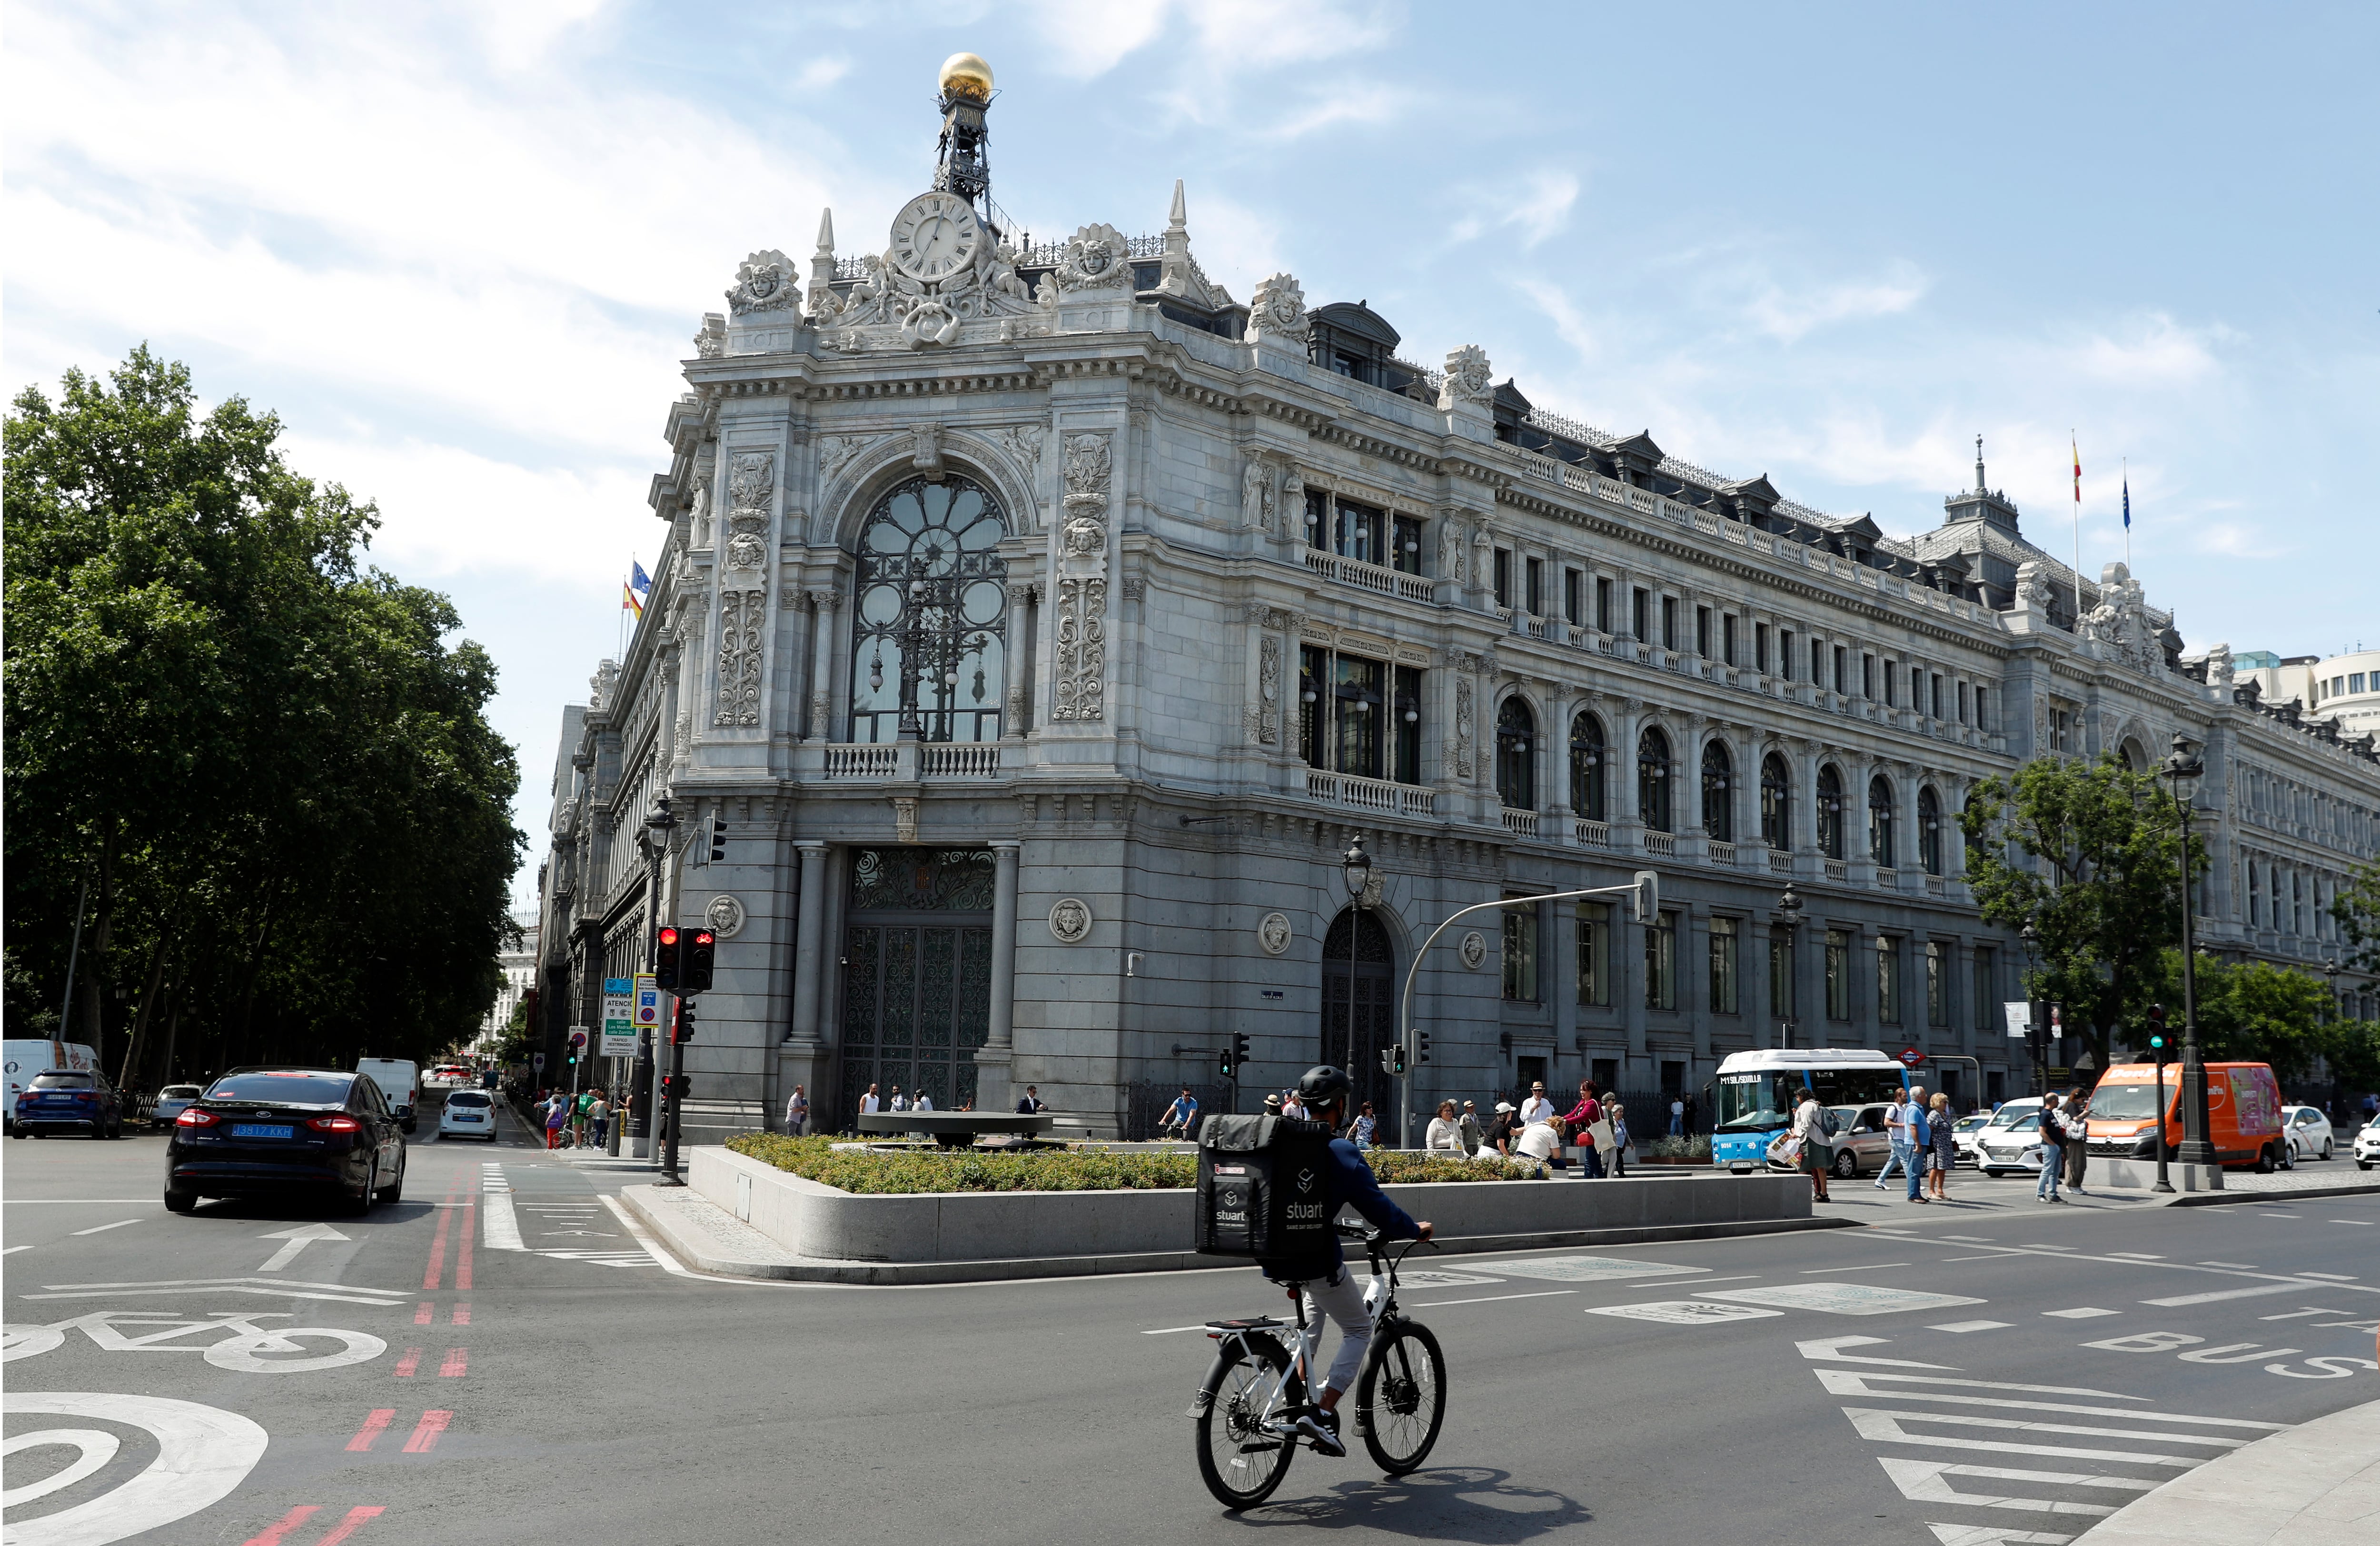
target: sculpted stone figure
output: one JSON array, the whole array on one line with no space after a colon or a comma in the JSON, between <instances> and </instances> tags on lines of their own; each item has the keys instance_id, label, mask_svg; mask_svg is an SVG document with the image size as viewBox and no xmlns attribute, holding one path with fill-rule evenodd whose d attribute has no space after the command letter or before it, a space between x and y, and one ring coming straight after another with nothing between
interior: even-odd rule
<instances>
[{"instance_id":1,"label":"sculpted stone figure","mask_svg":"<svg viewBox=\"0 0 2380 1546\"><path fill-rule=\"evenodd\" d=\"M1281 341L1302 351L1311 335L1311 324L1300 283L1288 274L1277 274L1260 282L1255 290L1248 327L1267 339Z\"/></svg>"}]
</instances>

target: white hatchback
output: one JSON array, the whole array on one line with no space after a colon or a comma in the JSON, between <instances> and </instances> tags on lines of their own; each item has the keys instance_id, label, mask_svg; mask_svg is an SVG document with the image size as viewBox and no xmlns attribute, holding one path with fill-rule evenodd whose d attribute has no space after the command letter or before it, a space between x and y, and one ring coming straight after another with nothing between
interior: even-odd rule
<instances>
[{"instance_id":1,"label":"white hatchback","mask_svg":"<svg viewBox=\"0 0 2380 1546\"><path fill-rule=\"evenodd\" d=\"M2365 1125L2359 1132L2354 1139L2353 1151L2355 1162L2360 1169L2370 1170L2376 1163L2380 1163L2380 1117L2375 1117Z\"/></svg>"},{"instance_id":2,"label":"white hatchback","mask_svg":"<svg viewBox=\"0 0 2380 1546\"><path fill-rule=\"evenodd\" d=\"M161 1126L174 1124L180 1114L200 1097L204 1087L193 1084L175 1084L163 1087L158 1092L151 1114L152 1125Z\"/></svg>"},{"instance_id":3,"label":"white hatchback","mask_svg":"<svg viewBox=\"0 0 2380 1546\"><path fill-rule=\"evenodd\" d=\"M2289 1105L2283 1108L2282 1122L2289 1142L2293 1161L2327 1160L2334 1157L2336 1141L2333 1128L2328 1119L2320 1110L2308 1106Z\"/></svg>"},{"instance_id":4,"label":"white hatchback","mask_svg":"<svg viewBox=\"0 0 2380 1546\"><path fill-rule=\"evenodd\" d=\"M441 1140L451 1138L478 1138L492 1143L497 1138L496 1110L493 1096L483 1090L457 1090L449 1093L443 1104L437 1131Z\"/></svg>"}]
</instances>

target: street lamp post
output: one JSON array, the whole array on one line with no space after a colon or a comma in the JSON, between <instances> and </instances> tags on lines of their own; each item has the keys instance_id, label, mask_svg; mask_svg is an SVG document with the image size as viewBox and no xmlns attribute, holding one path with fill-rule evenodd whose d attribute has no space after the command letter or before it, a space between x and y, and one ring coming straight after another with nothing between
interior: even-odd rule
<instances>
[{"instance_id":1,"label":"street lamp post","mask_svg":"<svg viewBox=\"0 0 2380 1546\"><path fill-rule=\"evenodd\" d=\"M1779 1020L1782 1048L1789 1049L1793 1046L1798 1028L1798 931L1804 905L1794 891L1790 881L1779 901L1773 917L1786 931L1786 1002Z\"/></svg>"},{"instance_id":2,"label":"street lamp post","mask_svg":"<svg viewBox=\"0 0 2380 1546\"><path fill-rule=\"evenodd\" d=\"M654 810L641 828L638 838L649 862L645 969L653 970L663 891L662 867L670 846L670 834L677 823L667 793L657 797ZM652 1110L656 1097L656 1054L653 1028L640 1028L634 1077L638 1098L632 1118L632 1138L649 1141L653 1135ZM650 1148L641 1157L652 1157Z\"/></svg>"},{"instance_id":3,"label":"street lamp post","mask_svg":"<svg viewBox=\"0 0 2380 1546\"><path fill-rule=\"evenodd\" d=\"M2208 1098L2206 1076L2196 1027L2193 921L2190 893L2192 797L2205 770L2199 742L2177 732L2161 772L2172 783L2181 844L2180 856L2184 1012L2180 1101L2182 1108L2183 1138L2177 1158L2185 1166L2212 1166L2217 1162L2208 1138Z\"/></svg>"},{"instance_id":4,"label":"street lamp post","mask_svg":"<svg viewBox=\"0 0 2380 1546\"><path fill-rule=\"evenodd\" d=\"M1365 849L1363 834L1357 833L1342 858L1342 870L1352 907L1349 959L1347 1028L1348 1052L1345 1065L1352 1077L1356 1065L1355 1032L1356 965L1358 958L1361 918L1364 898L1373 869L1373 860Z\"/></svg>"},{"instance_id":5,"label":"street lamp post","mask_svg":"<svg viewBox=\"0 0 2380 1546\"><path fill-rule=\"evenodd\" d=\"M2038 969L2040 934L2036 926L2029 920L2019 932L2028 958L2025 986L2027 997L2027 1051L2030 1063L2029 1082L2031 1092L2036 1099L2046 1094L2046 1031L2043 1008L2036 995L2034 980Z\"/></svg>"}]
</instances>

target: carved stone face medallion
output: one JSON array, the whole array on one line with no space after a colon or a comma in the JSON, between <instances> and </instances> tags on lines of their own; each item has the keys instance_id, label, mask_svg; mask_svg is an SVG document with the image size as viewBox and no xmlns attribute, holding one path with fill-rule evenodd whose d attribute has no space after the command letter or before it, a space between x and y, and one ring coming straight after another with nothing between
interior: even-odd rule
<instances>
[{"instance_id":1,"label":"carved stone face medallion","mask_svg":"<svg viewBox=\"0 0 2380 1546\"><path fill-rule=\"evenodd\" d=\"M1052 908L1048 921L1053 938L1063 943L1076 943L1087 938L1091 929L1092 918L1087 904L1077 898L1066 897L1059 900Z\"/></svg>"},{"instance_id":2,"label":"carved stone face medallion","mask_svg":"<svg viewBox=\"0 0 2380 1546\"><path fill-rule=\"evenodd\" d=\"M712 898L706 907L705 916L715 934L722 939L732 937L743 927L747 915L744 906L735 896L722 894Z\"/></svg>"},{"instance_id":3,"label":"carved stone face medallion","mask_svg":"<svg viewBox=\"0 0 2380 1546\"><path fill-rule=\"evenodd\" d=\"M1459 947L1459 956L1466 968L1477 970L1486 960L1488 947L1485 934L1475 930L1464 933Z\"/></svg>"},{"instance_id":4,"label":"carved stone face medallion","mask_svg":"<svg viewBox=\"0 0 2380 1546\"><path fill-rule=\"evenodd\" d=\"M892 225L891 256L903 272L921 283L937 283L971 268L982 236L975 213L967 201L947 192L930 192L916 198L899 213Z\"/></svg>"},{"instance_id":5,"label":"carved stone face medallion","mask_svg":"<svg viewBox=\"0 0 2380 1546\"><path fill-rule=\"evenodd\" d=\"M1257 931L1260 945L1269 955L1280 956L1287 950L1292 941L1293 931L1291 921L1283 912L1275 911L1266 915L1259 922Z\"/></svg>"}]
</instances>

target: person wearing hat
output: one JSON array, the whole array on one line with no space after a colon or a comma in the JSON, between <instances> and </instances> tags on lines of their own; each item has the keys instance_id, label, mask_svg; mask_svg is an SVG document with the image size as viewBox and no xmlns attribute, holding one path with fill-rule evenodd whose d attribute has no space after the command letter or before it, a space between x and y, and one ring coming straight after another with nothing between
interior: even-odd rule
<instances>
[{"instance_id":1,"label":"person wearing hat","mask_svg":"<svg viewBox=\"0 0 2380 1546\"><path fill-rule=\"evenodd\" d=\"M1517 1110L1510 1102L1500 1102L1495 1106L1492 1121L1484 1138L1484 1144L1504 1157L1511 1157L1512 1141L1517 1126Z\"/></svg>"},{"instance_id":2,"label":"person wearing hat","mask_svg":"<svg viewBox=\"0 0 2380 1546\"><path fill-rule=\"evenodd\" d=\"M1268 1093L1263 1100L1264 1114L1276 1116L1282 1114L1282 1098L1277 1093Z\"/></svg>"},{"instance_id":3,"label":"person wearing hat","mask_svg":"<svg viewBox=\"0 0 2380 1546\"><path fill-rule=\"evenodd\" d=\"M1462 1104L1462 1113L1458 1125L1459 1136L1466 1156L1475 1156L1483 1143L1483 1129L1475 1109L1475 1102L1466 1100Z\"/></svg>"}]
</instances>

